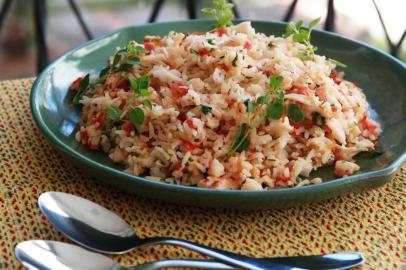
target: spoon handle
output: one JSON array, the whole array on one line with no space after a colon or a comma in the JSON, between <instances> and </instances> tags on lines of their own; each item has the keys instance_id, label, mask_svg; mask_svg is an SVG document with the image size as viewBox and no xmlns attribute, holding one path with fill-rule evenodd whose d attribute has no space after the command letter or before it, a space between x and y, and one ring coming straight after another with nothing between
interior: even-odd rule
<instances>
[{"instance_id":1,"label":"spoon handle","mask_svg":"<svg viewBox=\"0 0 406 270\"><path fill-rule=\"evenodd\" d=\"M147 246L151 245L162 244L180 246L208 256L228 264L239 268L255 270L269 269L288 270L293 269L292 267L269 260L265 259L258 259L214 248L209 247L199 244L185 240L172 238L160 237L154 238L147 238L143 239L143 246ZM295 269L302 269L296 267Z\"/></svg>"},{"instance_id":2,"label":"spoon handle","mask_svg":"<svg viewBox=\"0 0 406 270\"><path fill-rule=\"evenodd\" d=\"M219 261L241 269L256 269L254 270L267 269L288 270L293 269L297 270L302 269L327 269L331 270L338 269L349 269L363 264L365 260L361 253L353 252L344 252L321 255L298 256L267 258L254 258L206 246L185 240L173 238L161 237L154 238L146 238L142 240L144 246L163 244L179 246L195 251L213 258Z\"/></svg>"},{"instance_id":3,"label":"spoon handle","mask_svg":"<svg viewBox=\"0 0 406 270\"><path fill-rule=\"evenodd\" d=\"M133 267L129 267L128 270L152 270L172 267L183 268L192 268L207 269L230 270L235 270L239 269L213 260L204 260L182 259L178 260L172 259L174 260L163 260L150 262L139 265Z\"/></svg>"}]
</instances>

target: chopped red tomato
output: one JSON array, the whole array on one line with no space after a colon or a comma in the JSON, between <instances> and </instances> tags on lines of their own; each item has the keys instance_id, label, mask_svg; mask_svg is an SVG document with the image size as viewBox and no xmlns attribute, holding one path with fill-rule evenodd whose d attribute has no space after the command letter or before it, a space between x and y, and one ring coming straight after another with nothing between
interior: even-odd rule
<instances>
[{"instance_id":1,"label":"chopped red tomato","mask_svg":"<svg viewBox=\"0 0 406 270\"><path fill-rule=\"evenodd\" d=\"M334 72L333 71L330 75L330 78L334 80L333 81L337 84L339 84L343 81L338 77L338 74Z\"/></svg>"},{"instance_id":2,"label":"chopped red tomato","mask_svg":"<svg viewBox=\"0 0 406 270\"><path fill-rule=\"evenodd\" d=\"M122 129L128 133L130 133L130 132L135 130L135 125L130 122L126 122L122 125Z\"/></svg>"},{"instance_id":3,"label":"chopped red tomato","mask_svg":"<svg viewBox=\"0 0 406 270\"><path fill-rule=\"evenodd\" d=\"M87 146L91 149L97 149L97 144L91 140L87 140L86 145Z\"/></svg>"},{"instance_id":4,"label":"chopped red tomato","mask_svg":"<svg viewBox=\"0 0 406 270\"><path fill-rule=\"evenodd\" d=\"M342 109L342 113L343 111L344 113L349 111L350 110L346 107L343 107Z\"/></svg>"},{"instance_id":5,"label":"chopped red tomato","mask_svg":"<svg viewBox=\"0 0 406 270\"><path fill-rule=\"evenodd\" d=\"M323 91L319 90L316 91L316 96L322 101L326 99L325 93Z\"/></svg>"},{"instance_id":6,"label":"chopped red tomato","mask_svg":"<svg viewBox=\"0 0 406 270\"><path fill-rule=\"evenodd\" d=\"M376 131L377 125L375 123L369 120L368 120L366 116L364 116L361 120L361 124L363 128L363 129L368 130L371 134L376 135L377 135L377 129Z\"/></svg>"},{"instance_id":7,"label":"chopped red tomato","mask_svg":"<svg viewBox=\"0 0 406 270\"><path fill-rule=\"evenodd\" d=\"M211 52L206 48L200 48L198 52L201 57L202 57L209 54Z\"/></svg>"},{"instance_id":8,"label":"chopped red tomato","mask_svg":"<svg viewBox=\"0 0 406 270\"><path fill-rule=\"evenodd\" d=\"M88 133L86 130L82 130L81 132L80 130L80 136L81 140L85 141L86 143L88 139L89 138Z\"/></svg>"},{"instance_id":9,"label":"chopped red tomato","mask_svg":"<svg viewBox=\"0 0 406 270\"><path fill-rule=\"evenodd\" d=\"M148 50L149 51L153 51L155 48L155 44L151 42L144 42L144 48Z\"/></svg>"},{"instance_id":10,"label":"chopped red tomato","mask_svg":"<svg viewBox=\"0 0 406 270\"><path fill-rule=\"evenodd\" d=\"M211 32L213 32L218 33L216 34L220 36L220 37L227 34L227 30L224 28L218 28L220 29L216 29Z\"/></svg>"},{"instance_id":11,"label":"chopped red tomato","mask_svg":"<svg viewBox=\"0 0 406 270\"><path fill-rule=\"evenodd\" d=\"M191 129L196 129L196 127L193 122L193 120L194 119L190 118L186 120L186 122Z\"/></svg>"},{"instance_id":12,"label":"chopped red tomato","mask_svg":"<svg viewBox=\"0 0 406 270\"><path fill-rule=\"evenodd\" d=\"M187 94L188 93L188 89L186 85L184 83L180 82L175 82L170 84L170 87L175 96L179 97L179 98Z\"/></svg>"},{"instance_id":13,"label":"chopped red tomato","mask_svg":"<svg viewBox=\"0 0 406 270\"><path fill-rule=\"evenodd\" d=\"M313 127L314 125L312 120L311 119L307 119L307 118L303 120L302 125L303 123L304 128L309 129Z\"/></svg>"},{"instance_id":14,"label":"chopped red tomato","mask_svg":"<svg viewBox=\"0 0 406 270\"><path fill-rule=\"evenodd\" d=\"M334 106L333 108L332 106L332 112L335 113L339 110Z\"/></svg>"},{"instance_id":15,"label":"chopped red tomato","mask_svg":"<svg viewBox=\"0 0 406 270\"><path fill-rule=\"evenodd\" d=\"M188 152L189 152L193 151L196 147L195 145L188 141L184 140L182 140L184 149Z\"/></svg>"},{"instance_id":16,"label":"chopped red tomato","mask_svg":"<svg viewBox=\"0 0 406 270\"><path fill-rule=\"evenodd\" d=\"M92 122L96 124L96 123L98 124L98 128L100 129L104 126L106 117L106 115L104 111L101 111L99 112L93 117Z\"/></svg>"},{"instance_id":17,"label":"chopped red tomato","mask_svg":"<svg viewBox=\"0 0 406 270\"><path fill-rule=\"evenodd\" d=\"M121 99L118 106L120 109L123 109L124 107L127 103L127 99Z\"/></svg>"},{"instance_id":18,"label":"chopped red tomato","mask_svg":"<svg viewBox=\"0 0 406 270\"><path fill-rule=\"evenodd\" d=\"M81 82L83 78L81 77L79 77L73 81L70 87L70 91L71 90L75 91L78 90L80 83Z\"/></svg>"},{"instance_id":19,"label":"chopped red tomato","mask_svg":"<svg viewBox=\"0 0 406 270\"><path fill-rule=\"evenodd\" d=\"M251 42L247 40L247 42L246 40L243 46L244 49L251 49L252 47L252 46Z\"/></svg>"},{"instance_id":20,"label":"chopped red tomato","mask_svg":"<svg viewBox=\"0 0 406 270\"><path fill-rule=\"evenodd\" d=\"M182 112L181 111L177 117L177 119L181 121L183 123L186 119L187 118L185 113Z\"/></svg>"},{"instance_id":21,"label":"chopped red tomato","mask_svg":"<svg viewBox=\"0 0 406 270\"><path fill-rule=\"evenodd\" d=\"M331 135L332 133L332 129L327 125L323 126L325 127L326 135Z\"/></svg>"},{"instance_id":22,"label":"chopped red tomato","mask_svg":"<svg viewBox=\"0 0 406 270\"><path fill-rule=\"evenodd\" d=\"M226 136L229 132L229 130L224 128L221 128L215 132L219 135L223 135Z\"/></svg>"},{"instance_id":23,"label":"chopped red tomato","mask_svg":"<svg viewBox=\"0 0 406 270\"><path fill-rule=\"evenodd\" d=\"M289 119L289 124L296 129L297 129L303 126L302 123L298 122L294 122L290 120Z\"/></svg>"},{"instance_id":24,"label":"chopped red tomato","mask_svg":"<svg viewBox=\"0 0 406 270\"><path fill-rule=\"evenodd\" d=\"M174 164L175 171L176 170L177 170L181 169L182 165L181 167L181 162L180 161L176 161Z\"/></svg>"},{"instance_id":25,"label":"chopped red tomato","mask_svg":"<svg viewBox=\"0 0 406 270\"><path fill-rule=\"evenodd\" d=\"M276 177L276 182L289 182L287 181L291 180L291 179L290 175L289 177L287 177L283 175L280 175Z\"/></svg>"},{"instance_id":26,"label":"chopped red tomato","mask_svg":"<svg viewBox=\"0 0 406 270\"><path fill-rule=\"evenodd\" d=\"M131 87L130 83L128 79L125 79L121 80L117 83L116 88L125 90L127 91L131 89Z\"/></svg>"}]
</instances>

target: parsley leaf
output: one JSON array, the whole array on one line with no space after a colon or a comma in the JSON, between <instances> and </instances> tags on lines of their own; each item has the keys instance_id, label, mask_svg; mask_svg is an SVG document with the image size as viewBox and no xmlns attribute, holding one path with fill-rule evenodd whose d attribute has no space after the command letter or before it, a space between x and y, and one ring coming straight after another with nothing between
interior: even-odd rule
<instances>
[{"instance_id":1,"label":"parsley leaf","mask_svg":"<svg viewBox=\"0 0 406 270\"><path fill-rule=\"evenodd\" d=\"M246 107L246 111L249 113L254 111L256 107L256 104L250 101L251 100L246 100L244 103Z\"/></svg>"},{"instance_id":2,"label":"parsley leaf","mask_svg":"<svg viewBox=\"0 0 406 270\"><path fill-rule=\"evenodd\" d=\"M249 127L247 123L243 123L240 127L240 128L236 135L233 143L227 153L226 158L230 157L233 153L237 151L241 151L248 148L250 143L248 138L247 138L249 130Z\"/></svg>"},{"instance_id":3,"label":"parsley leaf","mask_svg":"<svg viewBox=\"0 0 406 270\"><path fill-rule=\"evenodd\" d=\"M204 114L206 115L210 113L212 109L212 107L205 105L201 105L201 109L203 113Z\"/></svg>"},{"instance_id":4,"label":"parsley leaf","mask_svg":"<svg viewBox=\"0 0 406 270\"><path fill-rule=\"evenodd\" d=\"M144 95L148 95L148 88L150 84L150 80L148 76L140 76L142 77L134 78L129 78L130 83L131 87L134 92L135 93L144 96ZM147 94L145 92L146 90Z\"/></svg>"},{"instance_id":5,"label":"parsley leaf","mask_svg":"<svg viewBox=\"0 0 406 270\"><path fill-rule=\"evenodd\" d=\"M144 105L151 109L152 109L153 106L151 101L148 99L144 99L143 102Z\"/></svg>"},{"instance_id":6,"label":"parsley leaf","mask_svg":"<svg viewBox=\"0 0 406 270\"><path fill-rule=\"evenodd\" d=\"M119 120L122 113L122 111L118 108L113 106L109 106L106 111L106 114L108 118L114 122L117 122Z\"/></svg>"},{"instance_id":7,"label":"parsley leaf","mask_svg":"<svg viewBox=\"0 0 406 270\"><path fill-rule=\"evenodd\" d=\"M85 91L88 87L90 82L90 74L88 74L80 81L79 86L79 87L75 95L72 100L73 104L79 104L79 102L83 95Z\"/></svg>"},{"instance_id":8,"label":"parsley leaf","mask_svg":"<svg viewBox=\"0 0 406 270\"><path fill-rule=\"evenodd\" d=\"M281 118L283 114L284 110L283 102L275 102L267 108L266 113L266 117L269 118L269 117L276 120Z\"/></svg>"},{"instance_id":9,"label":"parsley leaf","mask_svg":"<svg viewBox=\"0 0 406 270\"><path fill-rule=\"evenodd\" d=\"M210 17L216 20L216 22L213 26L213 29L219 28L223 28L232 25L232 19L234 18L234 14L232 8L233 8L233 4L227 2L227 0L213 0L213 7L211 8L205 8L201 9L202 12L205 16Z\"/></svg>"},{"instance_id":10,"label":"parsley leaf","mask_svg":"<svg viewBox=\"0 0 406 270\"><path fill-rule=\"evenodd\" d=\"M145 116L143 110L139 108L135 108L130 112L129 117L129 119L131 123L133 123L136 127L139 132L140 129L142 124L143 124Z\"/></svg>"},{"instance_id":11,"label":"parsley leaf","mask_svg":"<svg viewBox=\"0 0 406 270\"><path fill-rule=\"evenodd\" d=\"M328 60L328 61L336 65L337 66L345 68L346 66L345 64L337 60L331 58L329 59Z\"/></svg>"},{"instance_id":12,"label":"parsley leaf","mask_svg":"<svg viewBox=\"0 0 406 270\"><path fill-rule=\"evenodd\" d=\"M319 113L317 112L313 112L312 115L312 121L314 125L316 125L320 127L324 127L326 123L326 118Z\"/></svg>"},{"instance_id":13,"label":"parsley leaf","mask_svg":"<svg viewBox=\"0 0 406 270\"><path fill-rule=\"evenodd\" d=\"M288 113L288 118L292 121L297 123L303 121L304 119L304 111L296 104L291 104L288 106L287 115Z\"/></svg>"}]
</instances>

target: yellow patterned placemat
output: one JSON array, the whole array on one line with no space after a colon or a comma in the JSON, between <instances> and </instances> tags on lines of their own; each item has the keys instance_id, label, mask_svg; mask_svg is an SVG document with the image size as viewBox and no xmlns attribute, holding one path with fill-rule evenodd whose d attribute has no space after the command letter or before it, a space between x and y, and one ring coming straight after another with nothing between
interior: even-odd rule
<instances>
[{"instance_id":1,"label":"yellow patterned placemat","mask_svg":"<svg viewBox=\"0 0 406 270\"><path fill-rule=\"evenodd\" d=\"M235 210L219 210L176 206L141 198L137 196L124 193L110 186L94 181L64 160L57 154L35 126L30 113L29 104L29 94L33 79L0 82L0 269L21 269L21 265L15 259L13 249L18 242L31 239L67 240L51 227L41 214L37 206L37 198L44 191L61 191L79 195L94 201L116 212L134 227L141 236L170 236L182 238L212 246L255 256L277 256L324 253L350 250L363 252L366 257L366 264L361 269L400 269L406 266L405 255L406 248L404 231L406 211L405 194L406 165L392 182L382 187L361 193L347 195L315 204L284 210L239 211ZM146 248L112 258L125 266L163 258L196 257L194 253L179 248L169 247Z\"/></svg>"}]
</instances>

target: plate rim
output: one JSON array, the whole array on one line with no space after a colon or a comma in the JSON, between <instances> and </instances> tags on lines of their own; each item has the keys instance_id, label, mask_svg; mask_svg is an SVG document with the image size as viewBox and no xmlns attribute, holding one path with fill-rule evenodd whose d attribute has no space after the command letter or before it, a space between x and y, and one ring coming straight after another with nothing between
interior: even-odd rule
<instances>
[{"instance_id":1,"label":"plate rim","mask_svg":"<svg viewBox=\"0 0 406 270\"><path fill-rule=\"evenodd\" d=\"M190 23L190 20L177 20L171 21L128 26L99 36L93 39L83 43L60 56L49 64L36 79L30 91L30 107L33 118L36 125L43 135L55 146L74 159L78 159L86 165L102 171L105 170L112 174L117 174L129 181L141 181L144 185L159 189L165 189L175 191L179 191L214 195L225 195L225 194L242 196L243 195L255 197L260 196L284 195L288 194L291 195L304 193L317 193L321 191L328 190L366 179L372 177L389 176L399 169L406 160L406 149L388 166L380 169L353 175L341 178L332 179L328 181L313 185L287 188L282 188L267 190L238 190L214 189L174 184L149 179L127 173L123 171L97 162L68 146L59 139L57 135L50 130L41 115L36 98L39 92L39 84L54 66L76 51L96 42L126 30L146 27L151 26L167 25L173 23ZM349 41L373 51L386 57L406 71L406 64L387 53L366 43L359 41L334 33L322 30L316 29L312 31L329 36L342 39ZM252 23L259 23L283 25L287 26L287 23L278 21L268 20L251 20L239 19L232 21L239 22L249 21ZM215 22L212 20L202 19L192 20L194 22Z\"/></svg>"}]
</instances>

